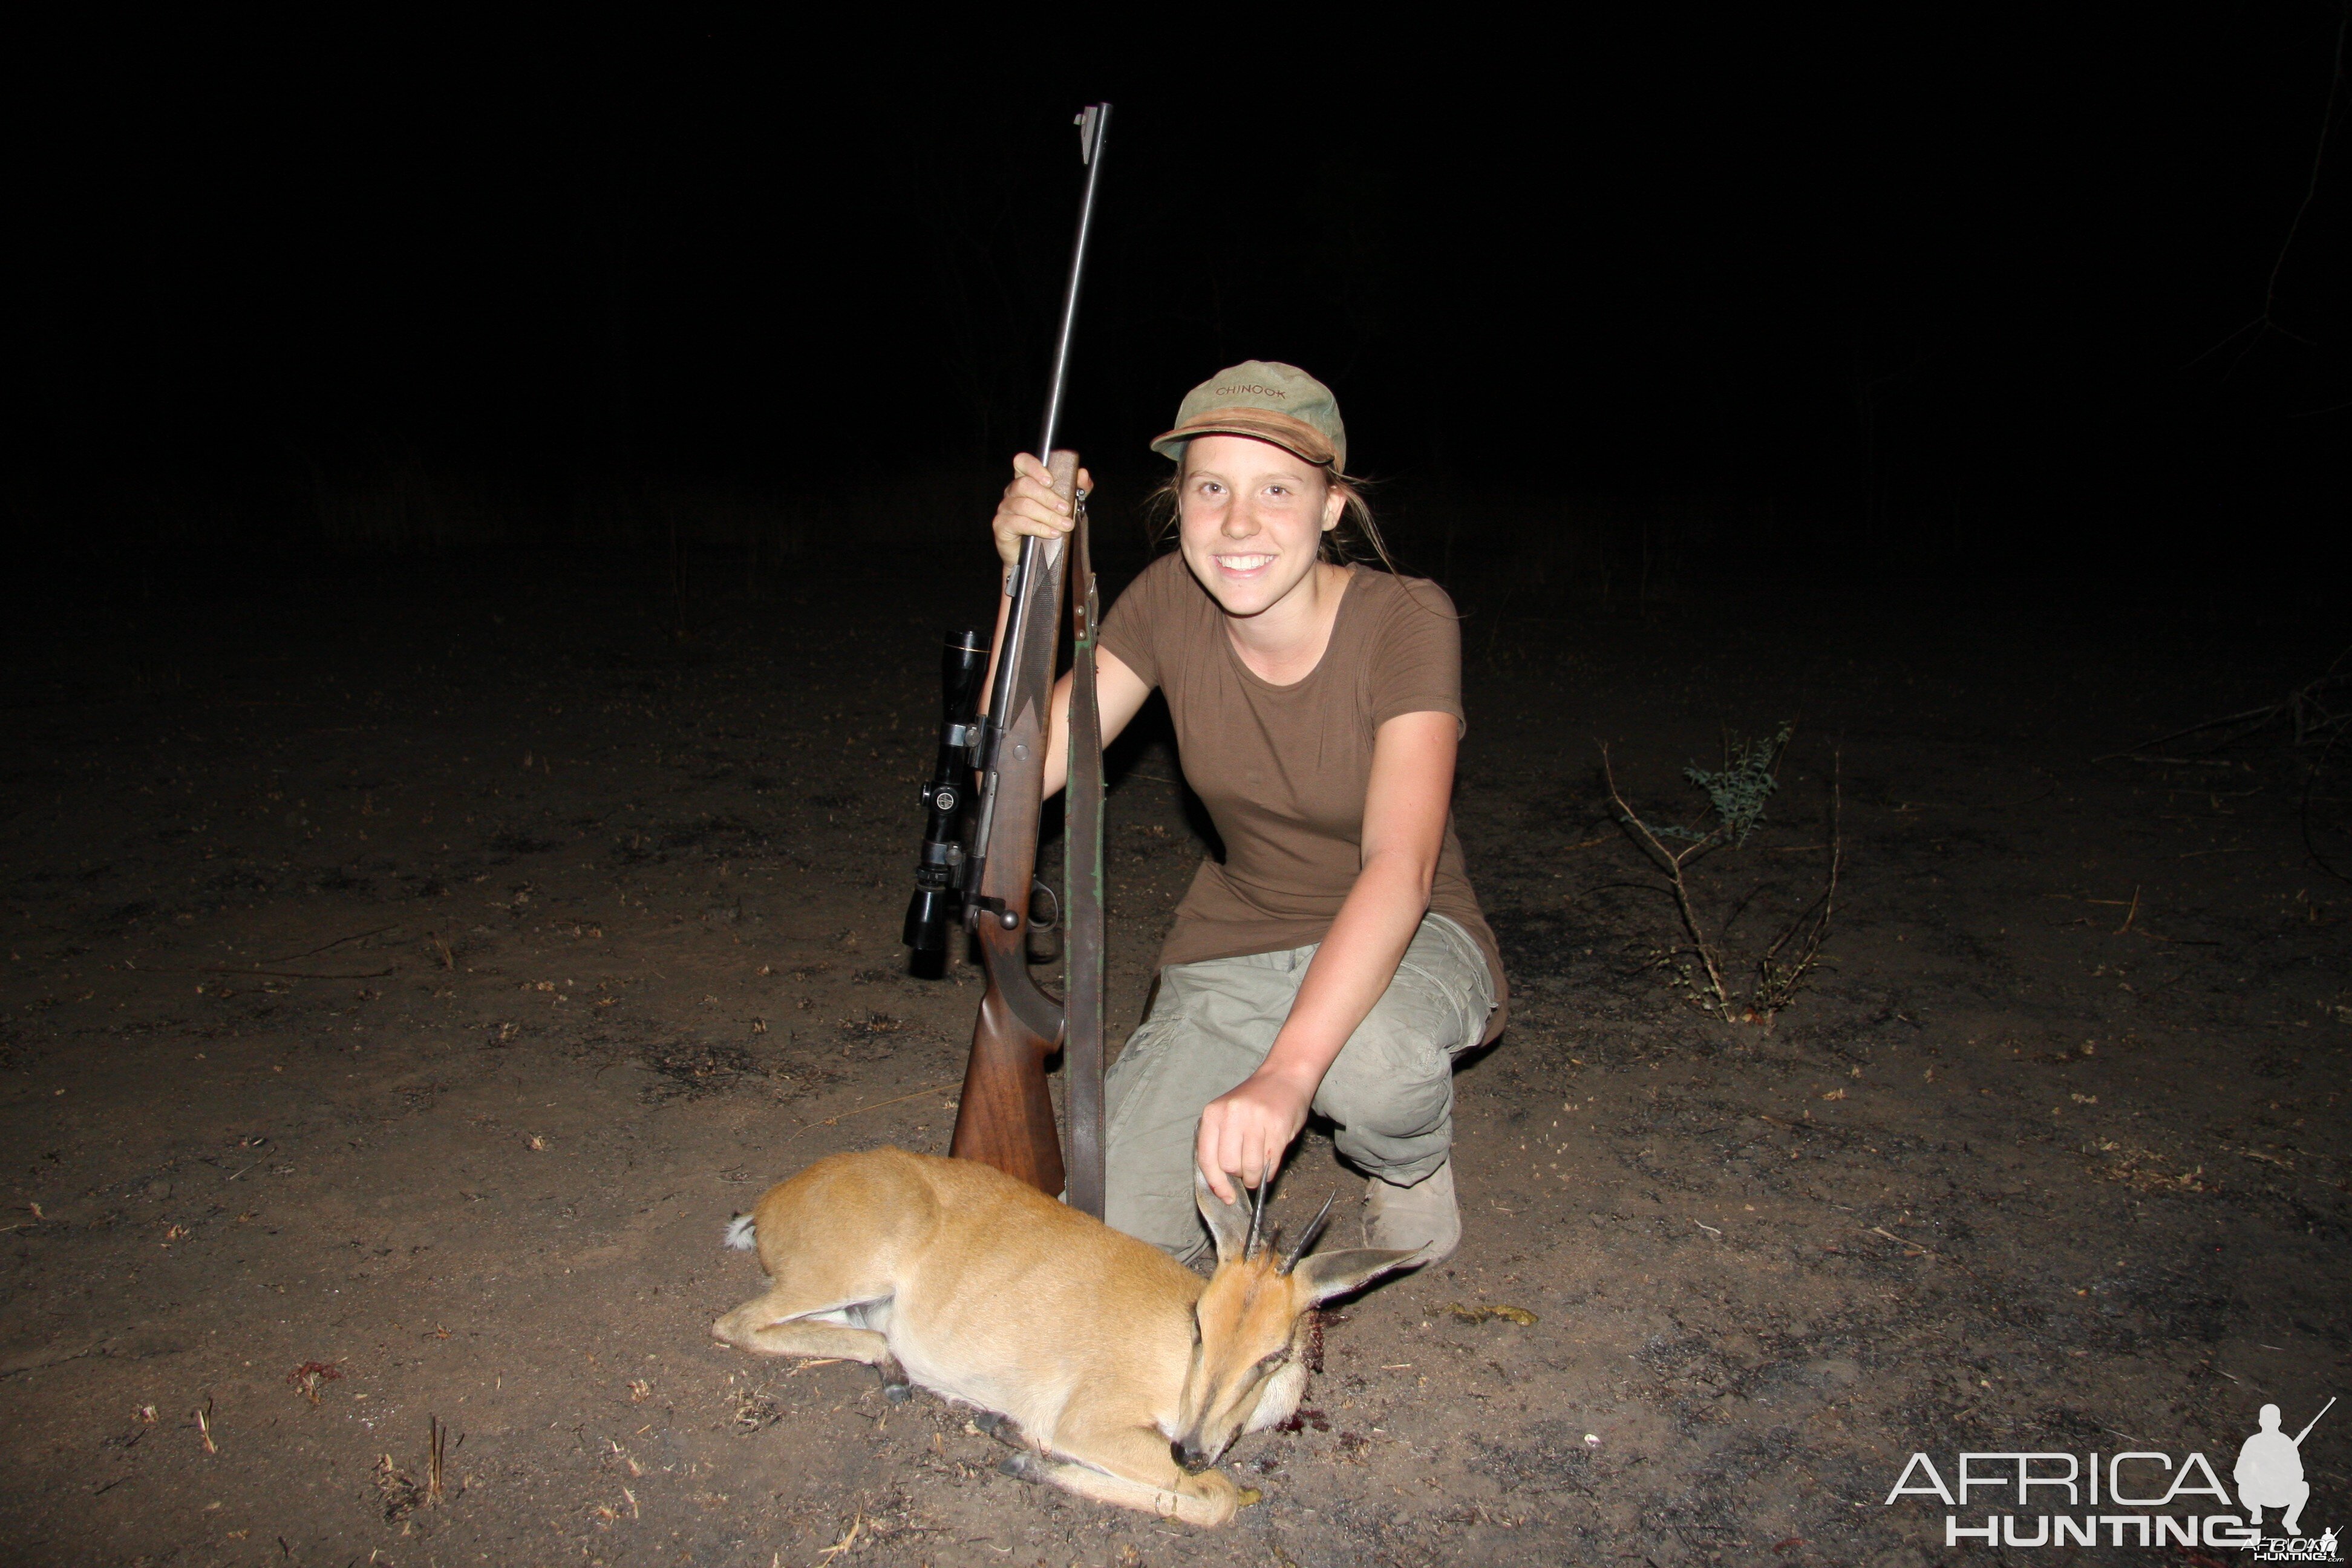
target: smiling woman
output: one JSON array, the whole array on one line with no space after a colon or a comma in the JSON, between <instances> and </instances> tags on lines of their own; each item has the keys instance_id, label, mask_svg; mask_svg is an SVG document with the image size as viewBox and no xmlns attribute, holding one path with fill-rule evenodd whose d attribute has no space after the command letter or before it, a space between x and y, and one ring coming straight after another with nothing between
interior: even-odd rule
<instances>
[{"instance_id":1,"label":"smiling woman","mask_svg":"<svg viewBox=\"0 0 2352 1568\"><path fill-rule=\"evenodd\" d=\"M1345 478L1346 432L1329 389L1293 366L1249 361L1194 388L1153 448L1174 460L1177 550L1146 569L1105 617L1099 678L1105 739L1123 730L1155 687L1167 696L1186 778L1215 821L1227 858L1202 863L1163 948L1154 1008L1107 1076L1107 1220L1182 1258L1205 1245L1192 1196L1194 1166L1222 1199L1272 1178L1312 1110L1332 1120L1338 1152L1367 1174L1363 1228L1371 1246L1420 1250L1423 1264L1451 1255L1461 1235L1451 1163L1452 1058L1500 1030L1505 989L1496 946L1469 883L1449 815L1455 754L1463 730L1457 623L1442 589L1347 560L1345 522L1386 560L1359 492ZM1022 536L1063 537L1071 522L1041 463L1024 455L993 521L1001 553L1013 560ZM1067 679L1056 691L1045 788L1061 787Z\"/></svg>"}]
</instances>

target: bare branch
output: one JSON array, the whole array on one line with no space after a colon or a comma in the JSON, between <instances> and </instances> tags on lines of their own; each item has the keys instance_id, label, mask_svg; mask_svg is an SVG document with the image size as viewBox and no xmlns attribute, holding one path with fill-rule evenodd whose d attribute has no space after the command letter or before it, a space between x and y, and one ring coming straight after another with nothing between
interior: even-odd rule
<instances>
[{"instance_id":1,"label":"bare branch","mask_svg":"<svg viewBox=\"0 0 2352 1568\"><path fill-rule=\"evenodd\" d=\"M1682 920L1704 969L1714 1010L1727 1022L1735 1021L1730 996L1723 978L1715 945L1707 937L1694 906L1685 869L1685 860L1711 844L1719 830L1713 830L1677 854L1667 849L1621 794L1614 781L1606 745L1601 745L1605 785L1621 821L1667 877Z\"/></svg>"}]
</instances>

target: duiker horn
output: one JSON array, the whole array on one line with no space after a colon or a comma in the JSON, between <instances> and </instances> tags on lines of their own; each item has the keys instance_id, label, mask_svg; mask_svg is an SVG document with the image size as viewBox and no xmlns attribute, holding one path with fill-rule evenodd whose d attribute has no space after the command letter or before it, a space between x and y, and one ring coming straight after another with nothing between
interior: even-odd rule
<instances>
[{"instance_id":1,"label":"duiker horn","mask_svg":"<svg viewBox=\"0 0 2352 1568\"><path fill-rule=\"evenodd\" d=\"M1288 1276L1319 1237L1326 1225L1337 1195L1336 1192L1329 1195L1315 1217L1301 1234L1298 1240L1284 1258L1277 1269L1278 1275Z\"/></svg>"}]
</instances>

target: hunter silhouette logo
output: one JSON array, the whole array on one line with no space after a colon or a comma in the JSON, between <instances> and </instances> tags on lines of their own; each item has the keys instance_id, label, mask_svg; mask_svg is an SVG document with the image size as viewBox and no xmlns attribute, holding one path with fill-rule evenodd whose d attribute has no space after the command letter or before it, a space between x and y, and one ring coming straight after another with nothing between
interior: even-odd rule
<instances>
[{"instance_id":1,"label":"hunter silhouette logo","mask_svg":"<svg viewBox=\"0 0 2352 1568\"><path fill-rule=\"evenodd\" d=\"M2339 1562L2337 1531L2330 1526L2315 1540L2301 1537L2300 1516L2312 1493L2303 1463L2302 1444L2336 1401L2333 1398L2292 1438L2282 1432L2280 1406L2266 1403L2258 1413L2258 1430L2242 1444L2233 1474L2251 1531L2257 1537L2251 1558L2258 1562ZM2283 1510L2279 1522L2284 1535L2266 1538L2261 1535L2263 1511L2273 1508Z\"/></svg>"},{"instance_id":2,"label":"hunter silhouette logo","mask_svg":"<svg viewBox=\"0 0 2352 1568\"><path fill-rule=\"evenodd\" d=\"M2279 1405L2267 1403L2259 1409L2259 1430L2243 1443L2233 1473L2250 1525L2260 1525L2264 1508L2284 1509L2280 1525L2289 1536L2300 1535L2299 1518L2312 1489L2305 1478L2300 1444L2336 1401L2332 1396L2326 1407L2292 1439L2279 1431L2282 1417ZM2331 1546L2334 1531L2327 1531Z\"/></svg>"}]
</instances>

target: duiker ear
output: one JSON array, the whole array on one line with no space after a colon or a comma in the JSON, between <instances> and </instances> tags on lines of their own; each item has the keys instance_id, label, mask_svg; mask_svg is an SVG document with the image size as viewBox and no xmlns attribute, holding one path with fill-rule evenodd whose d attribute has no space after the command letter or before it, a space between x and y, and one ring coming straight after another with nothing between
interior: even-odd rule
<instances>
[{"instance_id":1,"label":"duiker ear","mask_svg":"<svg viewBox=\"0 0 2352 1568\"><path fill-rule=\"evenodd\" d=\"M1246 1243L1250 1223L1250 1206L1245 1203L1228 1204L1218 1198L1196 1166L1193 1172L1196 1205L1213 1237L1218 1263L1241 1258Z\"/></svg>"},{"instance_id":2,"label":"duiker ear","mask_svg":"<svg viewBox=\"0 0 2352 1568\"><path fill-rule=\"evenodd\" d=\"M1297 1263L1293 1277L1302 1282L1310 1300L1316 1303L1353 1291L1383 1274L1411 1263L1421 1257L1421 1249L1401 1250L1355 1248L1312 1256Z\"/></svg>"}]
</instances>

